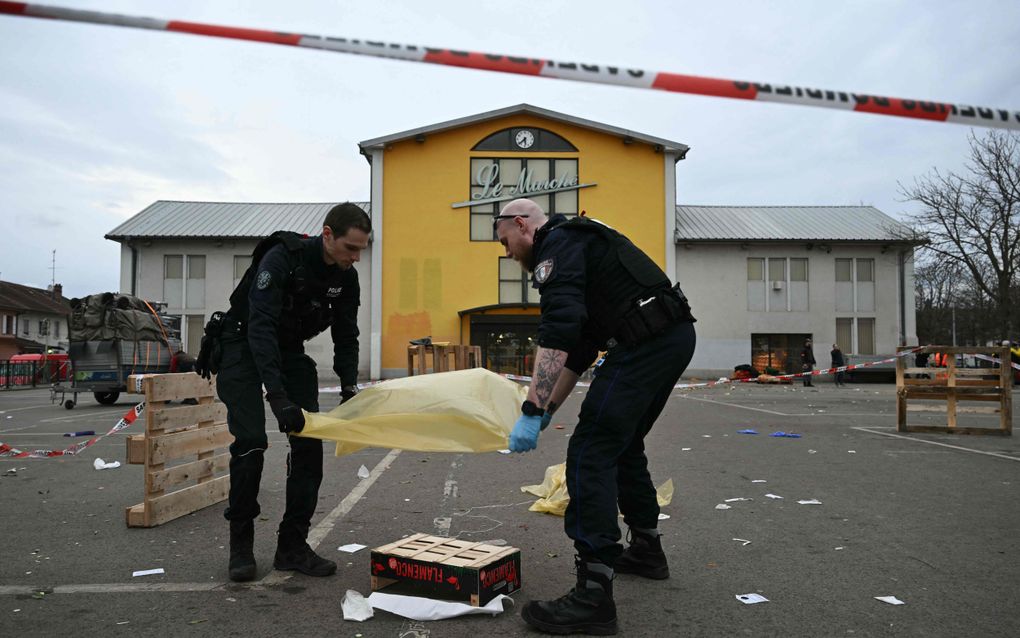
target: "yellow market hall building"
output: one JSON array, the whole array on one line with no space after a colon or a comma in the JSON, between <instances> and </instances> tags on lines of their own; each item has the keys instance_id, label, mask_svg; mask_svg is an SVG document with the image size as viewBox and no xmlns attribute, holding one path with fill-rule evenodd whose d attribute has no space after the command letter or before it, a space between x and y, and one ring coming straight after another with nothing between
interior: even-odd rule
<instances>
[{"instance_id":1,"label":"yellow market hall building","mask_svg":"<svg viewBox=\"0 0 1020 638\"><path fill-rule=\"evenodd\" d=\"M715 207L677 206L676 165L690 150L684 144L524 104L362 141L359 149L371 166L370 202L359 202L373 219L372 242L357 265L361 287L361 377L376 379L407 375L408 341L428 336L435 342L479 345L487 368L502 373L529 374L538 320L538 296L530 281L494 238L491 219L503 204L518 197L530 197L549 213L591 216L619 229L685 288L698 317L699 344L691 374L726 374L742 362L788 368L799 339L808 334L823 345L840 341L846 352L867 357L914 341L912 245L896 240L889 228L895 222L872 207ZM325 213L336 203L231 203L157 201L105 235L121 244L121 291L166 303L168 312L181 318L182 339L190 353L197 352L204 322L213 311L226 309L226 300L249 263L257 240L280 229L318 235ZM330 375L332 348L327 332L306 345L325 379Z\"/></svg>"}]
</instances>

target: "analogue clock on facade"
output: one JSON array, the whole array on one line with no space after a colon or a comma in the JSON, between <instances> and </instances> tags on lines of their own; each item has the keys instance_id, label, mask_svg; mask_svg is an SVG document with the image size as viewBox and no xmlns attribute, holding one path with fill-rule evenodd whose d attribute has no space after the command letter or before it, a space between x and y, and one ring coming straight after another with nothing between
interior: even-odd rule
<instances>
[{"instance_id":1,"label":"analogue clock on facade","mask_svg":"<svg viewBox=\"0 0 1020 638\"><path fill-rule=\"evenodd\" d=\"M535 136L533 132L529 130L519 130L515 136L515 142L518 147L524 149L530 148L535 143Z\"/></svg>"}]
</instances>

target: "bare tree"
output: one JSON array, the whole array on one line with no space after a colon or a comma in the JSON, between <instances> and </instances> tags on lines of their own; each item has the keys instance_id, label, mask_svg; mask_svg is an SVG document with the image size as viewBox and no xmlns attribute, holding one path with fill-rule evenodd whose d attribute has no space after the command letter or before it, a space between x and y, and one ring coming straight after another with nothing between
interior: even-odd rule
<instances>
[{"instance_id":1,"label":"bare tree","mask_svg":"<svg viewBox=\"0 0 1020 638\"><path fill-rule=\"evenodd\" d=\"M1017 338L1017 310L1014 304L1020 285L1020 134L992 130L983 138L970 134L970 157L963 175L934 169L927 175L916 179L911 187L899 186L907 201L920 203L923 209L911 217L916 232L928 238L928 244L921 249L932 254L935 259L960 266L967 272L975 287L993 303L999 333L988 336L995 338Z\"/></svg>"}]
</instances>

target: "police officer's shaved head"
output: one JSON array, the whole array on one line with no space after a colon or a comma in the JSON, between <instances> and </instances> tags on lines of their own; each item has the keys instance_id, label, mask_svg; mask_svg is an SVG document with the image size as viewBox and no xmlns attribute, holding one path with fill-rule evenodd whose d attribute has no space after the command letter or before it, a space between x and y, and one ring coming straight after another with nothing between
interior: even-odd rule
<instances>
[{"instance_id":1,"label":"police officer's shaved head","mask_svg":"<svg viewBox=\"0 0 1020 638\"><path fill-rule=\"evenodd\" d=\"M328 213L324 221L323 225L330 228L335 237L344 237L351 228L356 228L367 234L371 234L371 220L362 208L356 204L349 202L344 202L333 207Z\"/></svg>"},{"instance_id":2,"label":"police officer's shaved head","mask_svg":"<svg viewBox=\"0 0 1020 638\"><path fill-rule=\"evenodd\" d=\"M546 215L539 205L530 199L521 198L513 200L506 204L501 210L499 217L514 217L518 216L525 217L535 217L539 219L544 219Z\"/></svg>"}]
</instances>

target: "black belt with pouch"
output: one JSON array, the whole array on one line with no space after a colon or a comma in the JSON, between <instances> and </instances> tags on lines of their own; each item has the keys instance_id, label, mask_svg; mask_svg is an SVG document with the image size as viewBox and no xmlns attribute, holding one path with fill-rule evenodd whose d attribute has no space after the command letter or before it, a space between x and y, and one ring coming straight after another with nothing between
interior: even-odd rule
<instances>
[{"instance_id":1,"label":"black belt with pouch","mask_svg":"<svg viewBox=\"0 0 1020 638\"><path fill-rule=\"evenodd\" d=\"M615 337L617 342L623 344L634 344L660 333L673 323L696 322L687 299L677 283L671 288L662 290L647 297L635 300L633 305L622 318Z\"/></svg>"}]
</instances>

